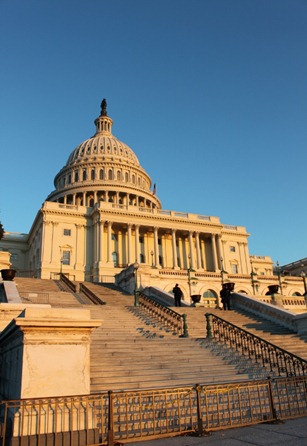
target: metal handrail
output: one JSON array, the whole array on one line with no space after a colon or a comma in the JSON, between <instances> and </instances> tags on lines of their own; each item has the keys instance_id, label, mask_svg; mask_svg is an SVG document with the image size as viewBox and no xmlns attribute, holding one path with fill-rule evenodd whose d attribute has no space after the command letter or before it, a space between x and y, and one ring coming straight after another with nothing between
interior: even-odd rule
<instances>
[{"instance_id":1,"label":"metal handrail","mask_svg":"<svg viewBox=\"0 0 307 446\"><path fill-rule=\"evenodd\" d=\"M65 274L61 272L60 275L60 279L72 292L76 292L77 291L77 287Z\"/></svg>"},{"instance_id":2,"label":"metal handrail","mask_svg":"<svg viewBox=\"0 0 307 446\"><path fill-rule=\"evenodd\" d=\"M79 290L89 298L94 304L99 305L104 305L107 303L104 301L92 291L85 285L82 283L80 283L80 287Z\"/></svg>"},{"instance_id":3,"label":"metal handrail","mask_svg":"<svg viewBox=\"0 0 307 446\"><path fill-rule=\"evenodd\" d=\"M186 318L186 314L180 314L173 310L167 306L160 303L140 292L139 297L139 305L146 311L154 317L167 328L171 328L174 332L178 334L182 337L188 337L188 332Z\"/></svg>"},{"instance_id":4,"label":"metal handrail","mask_svg":"<svg viewBox=\"0 0 307 446\"><path fill-rule=\"evenodd\" d=\"M207 338L214 338L240 353L242 355L254 360L256 363L260 363L264 367L269 367L270 371L278 374L278 376L303 376L307 375L307 361L302 358L267 341L254 334L236 326L233 324L211 313L206 313L207 327Z\"/></svg>"}]
</instances>

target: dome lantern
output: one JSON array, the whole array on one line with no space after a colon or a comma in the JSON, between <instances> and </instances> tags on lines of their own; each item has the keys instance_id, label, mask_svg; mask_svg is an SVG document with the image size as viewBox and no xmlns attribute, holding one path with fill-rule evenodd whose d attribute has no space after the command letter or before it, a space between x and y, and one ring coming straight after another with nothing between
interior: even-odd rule
<instances>
[{"instance_id":1,"label":"dome lantern","mask_svg":"<svg viewBox=\"0 0 307 446\"><path fill-rule=\"evenodd\" d=\"M113 122L111 118L108 117L107 112L107 103L106 99L103 99L101 103L101 112L99 117L94 121L96 128L96 134L94 135L101 134L111 134L112 132L112 126Z\"/></svg>"}]
</instances>

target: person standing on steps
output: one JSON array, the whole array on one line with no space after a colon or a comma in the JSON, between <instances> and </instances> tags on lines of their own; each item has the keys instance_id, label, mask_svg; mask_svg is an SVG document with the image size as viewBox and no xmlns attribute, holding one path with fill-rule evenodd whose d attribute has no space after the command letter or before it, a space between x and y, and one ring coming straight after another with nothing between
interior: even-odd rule
<instances>
[{"instance_id":1,"label":"person standing on steps","mask_svg":"<svg viewBox=\"0 0 307 446\"><path fill-rule=\"evenodd\" d=\"M230 310L230 298L231 294L227 284L223 284L220 293L221 300L223 305L223 309L226 310Z\"/></svg>"},{"instance_id":2,"label":"person standing on steps","mask_svg":"<svg viewBox=\"0 0 307 446\"><path fill-rule=\"evenodd\" d=\"M178 284L177 283L173 289L174 297L175 300L175 304L176 308L178 305L180 308L181 304L181 299L183 295L183 293Z\"/></svg>"}]
</instances>

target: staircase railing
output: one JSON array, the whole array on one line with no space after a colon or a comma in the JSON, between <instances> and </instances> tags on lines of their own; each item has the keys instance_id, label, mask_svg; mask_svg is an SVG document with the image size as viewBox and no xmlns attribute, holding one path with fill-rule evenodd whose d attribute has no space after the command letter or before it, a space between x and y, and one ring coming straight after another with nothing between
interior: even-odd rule
<instances>
[{"instance_id":1,"label":"staircase railing","mask_svg":"<svg viewBox=\"0 0 307 446\"><path fill-rule=\"evenodd\" d=\"M206 313L207 327L207 338L213 338L235 350L244 356L267 368L272 372L280 376L286 376L286 377L307 375L307 361L243 329L238 327L231 323L211 313Z\"/></svg>"},{"instance_id":2,"label":"staircase railing","mask_svg":"<svg viewBox=\"0 0 307 446\"><path fill-rule=\"evenodd\" d=\"M182 337L188 337L188 331L186 314L180 314L165 305L159 303L142 293L140 293L139 298L139 304L143 309L154 317L158 319L158 321L166 327L171 329Z\"/></svg>"},{"instance_id":3,"label":"staircase railing","mask_svg":"<svg viewBox=\"0 0 307 446\"><path fill-rule=\"evenodd\" d=\"M104 301L92 291L85 285L82 283L80 283L80 286L79 291L86 295L95 305L104 305L107 303Z\"/></svg>"},{"instance_id":4,"label":"staircase railing","mask_svg":"<svg viewBox=\"0 0 307 446\"><path fill-rule=\"evenodd\" d=\"M60 273L60 279L72 292L76 292L77 291L77 287L65 274L61 273Z\"/></svg>"}]
</instances>

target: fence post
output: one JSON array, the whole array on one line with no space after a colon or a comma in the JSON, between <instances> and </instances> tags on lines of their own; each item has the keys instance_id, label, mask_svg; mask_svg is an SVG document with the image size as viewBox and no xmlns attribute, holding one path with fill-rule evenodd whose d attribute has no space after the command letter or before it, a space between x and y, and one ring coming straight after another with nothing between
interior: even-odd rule
<instances>
[{"instance_id":1,"label":"fence post","mask_svg":"<svg viewBox=\"0 0 307 446\"><path fill-rule=\"evenodd\" d=\"M278 421L276 410L274 404L273 394L272 387L272 380L270 376L268 378L269 397L270 406L272 414L275 423L276 422Z\"/></svg>"},{"instance_id":2,"label":"fence post","mask_svg":"<svg viewBox=\"0 0 307 446\"><path fill-rule=\"evenodd\" d=\"M112 391L108 391L108 426L107 441L107 445L110 446L114 446L114 420L113 401L113 393Z\"/></svg>"},{"instance_id":3,"label":"fence post","mask_svg":"<svg viewBox=\"0 0 307 446\"><path fill-rule=\"evenodd\" d=\"M195 388L196 392L197 404L197 422L198 426L197 435L199 436L203 436L204 432L203 425L202 417L201 404L200 398L201 386L198 384L196 384Z\"/></svg>"},{"instance_id":4,"label":"fence post","mask_svg":"<svg viewBox=\"0 0 307 446\"><path fill-rule=\"evenodd\" d=\"M205 315L206 319L207 331L207 337L208 339L212 338L212 330L211 319L211 315L210 313L206 313Z\"/></svg>"}]
</instances>

